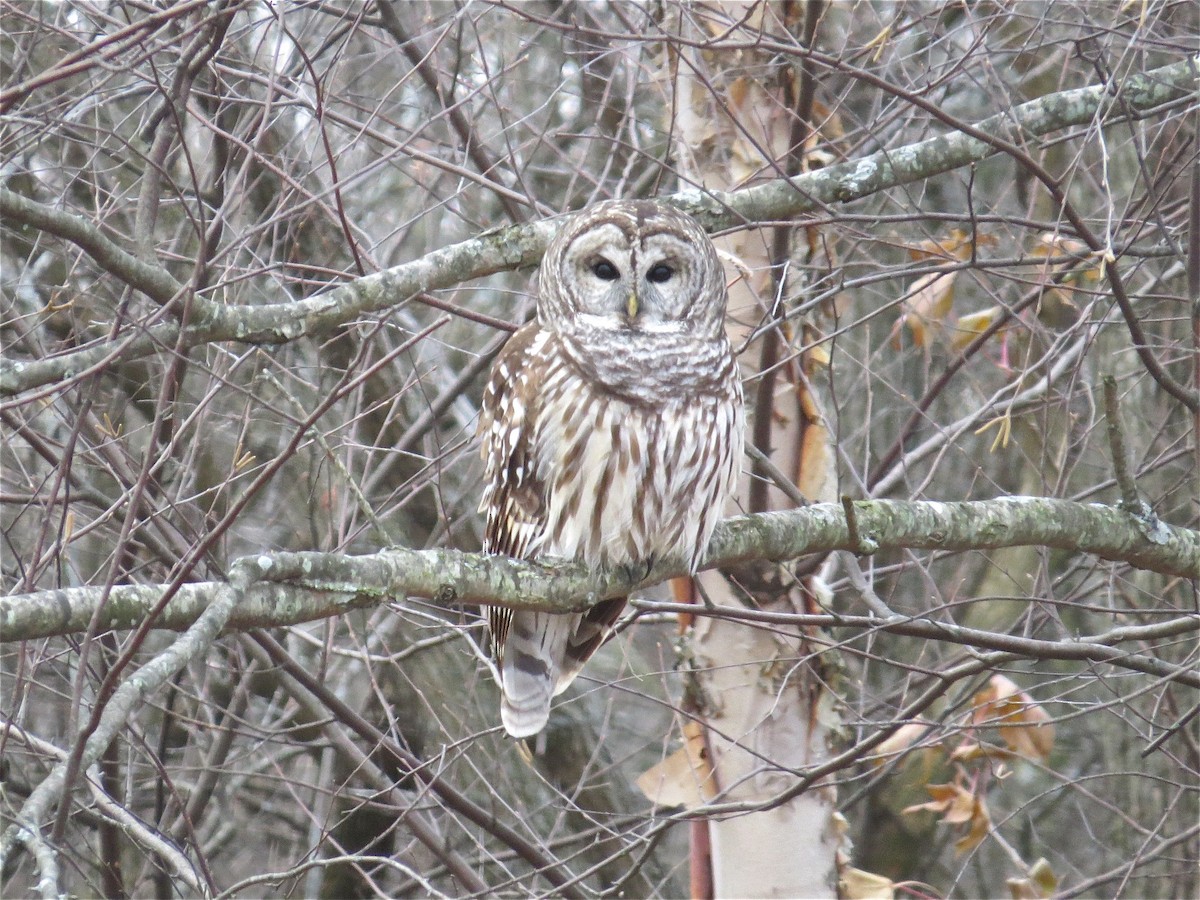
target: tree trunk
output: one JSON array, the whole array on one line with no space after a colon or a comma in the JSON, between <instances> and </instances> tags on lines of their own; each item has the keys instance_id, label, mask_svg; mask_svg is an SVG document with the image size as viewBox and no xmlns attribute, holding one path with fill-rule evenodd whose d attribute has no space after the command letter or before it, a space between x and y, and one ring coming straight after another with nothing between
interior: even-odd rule
<instances>
[{"instance_id":1,"label":"tree trunk","mask_svg":"<svg viewBox=\"0 0 1200 900\"><path fill-rule=\"evenodd\" d=\"M712 860L708 881L715 897L828 897L836 894L838 837L833 789L819 785L777 804L776 799L796 783L795 770L825 761L834 716L824 674L824 657L815 656L807 634L796 628L761 628L716 617L697 617L690 632L691 710L705 725L704 740L712 770L706 800L766 808L707 819L710 855L693 854L693 862ZM717 241L728 262L731 337L741 353L751 431L746 437L769 461L750 465L729 513L795 508L798 484L812 501L835 499L835 482L828 430L806 371L814 362L799 353L795 336L807 334L806 324L793 332L780 316L806 289L793 263L812 264L811 258L793 259L799 232L796 228L747 230ZM716 42L703 51L684 49L669 59L679 171L705 189L728 190L786 170L795 175L804 169L813 93L809 74L745 51L724 50ZM705 600L724 605L748 604L780 612L811 612L813 594L824 590L816 575L799 578L773 564L702 575L696 588ZM822 4L722 4L735 19L750 14L764 33L785 28L812 40ZM713 38L682 18L676 25L685 39ZM775 323L747 343L763 323ZM693 874L693 886L707 881Z\"/></svg>"}]
</instances>

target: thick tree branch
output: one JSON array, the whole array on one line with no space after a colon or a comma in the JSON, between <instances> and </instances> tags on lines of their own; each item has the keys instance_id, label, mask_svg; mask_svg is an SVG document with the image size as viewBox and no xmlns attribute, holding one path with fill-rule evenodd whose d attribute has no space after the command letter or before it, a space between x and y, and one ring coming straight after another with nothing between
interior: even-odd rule
<instances>
[{"instance_id":1,"label":"thick tree branch","mask_svg":"<svg viewBox=\"0 0 1200 900\"><path fill-rule=\"evenodd\" d=\"M503 229L435 251L414 261L367 276L304 300L254 306L203 306L183 335L183 347L216 341L282 343L326 331L362 315L385 310L421 292L442 289L494 273L536 264L556 226L554 219ZM852 201L889 188L937 175L1000 153L994 145L959 131L903 147L885 150L790 179L779 179L733 193L687 190L668 198L697 216L710 231L791 218L829 204ZM1111 105L1111 86L1100 85L1046 95L974 124L975 130L1019 141L1093 122L1103 110L1115 118L1142 113L1195 94L1198 59L1191 58L1128 79L1121 86L1122 105ZM87 221L71 217L0 187L0 213L11 220L56 234L79 245L107 268L164 303L169 276L132 267L98 232L84 237L77 232ZM0 395L11 395L65 379L102 361L114 348L108 341L49 359L0 361ZM145 356L159 346L176 344L180 326L166 322L152 327L122 347L123 359Z\"/></svg>"},{"instance_id":2,"label":"thick tree branch","mask_svg":"<svg viewBox=\"0 0 1200 900\"><path fill-rule=\"evenodd\" d=\"M1016 497L985 501L945 503L933 502L868 501L852 503L856 528L851 530L841 504L817 504L804 509L728 519L717 529L704 566L726 566L755 559L788 560L805 554L841 550L864 553L903 549L955 552L1035 545L1094 555L1172 576L1200 579L1200 532L1135 516L1113 507L1041 498ZM561 612L582 609L597 601L684 574L677 562L662 560L642 582L632 582L619 571L592 577L582 566L567 564L547 566L452 550L415 550L396 548L362 556L309 552L266 553L240 561L256 577L225 625L229 630L297 624L407 596L424 598L443 606L490 604ZM6 642L77 633L85 629L103 592L97 586L29 593L0 599L0 639ZM161 585L126 585L113 588L106 603L106 627L119 630L135 627L161 596ZM185 584L161 614L160 628L184 630L228 587L222 582Z\"/></svg>"}]
</instances>

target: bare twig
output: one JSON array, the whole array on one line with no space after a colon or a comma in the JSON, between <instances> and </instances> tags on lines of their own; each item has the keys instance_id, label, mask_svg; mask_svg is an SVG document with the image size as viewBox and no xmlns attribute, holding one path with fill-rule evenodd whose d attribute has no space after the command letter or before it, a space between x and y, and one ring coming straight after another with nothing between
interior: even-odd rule
<instances>
[{"instance_id":1,"label":"bare twig","mask_svg":"<svg viewBox=\"0 0 1200 900\"><path fill-rule=\"evenodd\" d=\"M1121 507L1131 513L1140 513L1144 506L1139 499L1137 489L1130 472L1123 427L1120 418L1116 380L1111 376L1106 376L1102 379L1106 420L1114 474L1121 493Z\"/></svg>"},{"instance_id":2,"label":"bare twig","mask_svg":"<svg viewBox=\"0 0 1200 900\"><path fill-rule=\"evenodd\" d=\"M229 582L209 597L209 603L192 624L173 644L124 680L114 691L77 757L78 767L86 769L99 759L105 748L126 725L135 707L190 661L205 654L220 632L251 581L252 562L235 567ZM43 896L54 897L60 894L56 872L46 867L48 861L38 850L42 821L66 788L71 758L60 761L31 794L16 815L14 823L0 837L0 867L18 846L25 845L34 850L41 872L41 889Z\"/></svg>"}]
</instances>

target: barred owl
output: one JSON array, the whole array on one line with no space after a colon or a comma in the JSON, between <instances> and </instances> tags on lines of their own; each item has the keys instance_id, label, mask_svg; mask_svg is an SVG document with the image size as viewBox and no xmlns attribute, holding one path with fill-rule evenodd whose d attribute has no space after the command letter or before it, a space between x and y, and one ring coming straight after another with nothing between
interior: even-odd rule
<instances>
[{"instance_id":1,"label":"barred owl","mask_svg":"<svg viewBox=\"0 0 1200 900\"><path fill-rule=\"evenodd\" d=\"M622 566L647 571L656 559L670 556L695 571L736 480L743 448L744 406L736 362L724 329L726 294L723 270L711 241L692 217L653 201L604 202L568 221L551 242L539 270L538 318L515 333L497 358L484 393L479 427L487 479L479 511L486 512L484 551L524 559L547 557L583 561L594 570ZM501 719L513 737L533 736L546 724L552 697L563 691L609 634L627 599L604 600L582 614L554 614L489 607L488 616L502 695Z\"/></svg>"}]
</instances>

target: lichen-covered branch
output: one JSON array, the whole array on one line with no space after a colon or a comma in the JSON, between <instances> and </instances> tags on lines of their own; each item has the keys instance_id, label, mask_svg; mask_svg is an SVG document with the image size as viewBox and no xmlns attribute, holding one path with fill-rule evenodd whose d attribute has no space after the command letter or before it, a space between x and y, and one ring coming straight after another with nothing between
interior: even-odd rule
<instances>
[{"instance_id":1,"label":"lichen-covered branch","mask_svg":"<svg viewBox=\"0 0 1200 900\"><path fill-rule=\"evenodd\" d=\"M866 554L901 548L949 552L1035 545L1088 554L1176 577L1200 579L1200 532L1134 516L1114 507L1041 498L1013 497L988 501L952 502L861 501L851 504L853 528L840 504L817 504L803 509L734 518L723 523L714 536L705 565L712 568L757 559L782 561L810 553L844 550ZM676 562L663 560L639 583L618 572L591 575L577 564L541 565L459 551L392 549L359 557L313 552L267 553L241 561L255 577L225 625L230 629L298 624L409 595L446 606L490 604L565 612L684 573ZM104 592L97 586L37 592L0 599L0 637L4 642L83 632ZM113 588L106 603L103 624L117 630L133 628L162 595L160 585L124 585ZM162 613L159 627L184 630L228 588L222 581L184 585Z\"/></svg>"},{"instance_id":2,"label":"lichen-covered branch","mask_svg":"<svg viewBox=\"0 0 1200 900\"><path fill-rule=\"evenodd\" d=\"M216 341L281 343L320 333L367 313L383 311L419 293L446 288L494 273L536 264L555 227L554 219L499 230L431 252L418 259L362 278L306 299L253 306L194 304L181 344L191 346ZM779 179L736 192L686 190L670 198L698 217L711 232L758 222L792 218L827 204L852 201L889 188L937 175L999 153L993 144L956 132L837 164L790 179ZM5 219L54 234L80 246L103 268L162 303L169 302L178 285L169 273L139 261L103 235L93 224L0 187L0 213ZM180 325L169 322L152 326L135 337L107 341L49 359L0 360L0 396L11 395L68 378L104 361L119 344L125 360L146 355L158 347L178 345ZM974 124L977 130L1023 140L1094 121L1113 100L1112 86L1099 85L1047 95ZM1146 112L1195 93L1198 61L1192 58L1132 77L1120 85L1121 104L1112 106L1113 117Z\"/></svg>"}]
</instances>

